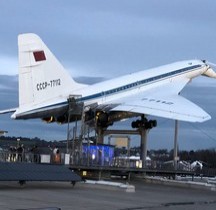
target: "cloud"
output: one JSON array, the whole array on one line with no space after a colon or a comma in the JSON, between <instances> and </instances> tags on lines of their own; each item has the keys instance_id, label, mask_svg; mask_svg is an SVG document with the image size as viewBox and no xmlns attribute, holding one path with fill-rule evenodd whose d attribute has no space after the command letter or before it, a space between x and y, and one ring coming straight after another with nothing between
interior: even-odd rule
<instances>
[{"instance_id":1,"label":"cloud","mask_svg":"<svg viewBox=\"0 0 216 210\"><path fill-rule=\"evenodd\" d=\"M78 77L74 78L77 82L87 84L92 84L104 81L105 79L106 78L98 77L88 77L82 76L84 77Z\"/></svg>"},{"instance_id":2,"label":"cloud","mask_svg":"<svg viewBox=\"0 0 216 210\"><path fill-rule=\"evenodd\" d=\"M197 86L201 87L214 88L216 87L216 80L215 78L211 78L203 76L202 77L198 77L193 80L189 85L190 86L199 87Z\"/></svg>"},{"instance_id":3,"label":"cloud","mask_svg":"<svg viewBox=\"0 0 216 210\"><path fill-rule=\"evenodd\" d=\"M1 50L5 55L14 57L17 56L17 35L20 33L33 32L39 34L54 53L67 68L72 70L77 69L76 71L79 76L95 74L101 77L110 77L110 74L118 76L124 74L168 63L179 60L198 57L212 60L216 60L215 54L210 53L215 51L215 42L216 32L214 29L214 21L216 17L214 10L216 3L212 1L205 2L205 12L203 12L203 2L193 0L189 2L185 0L178 2L167 1L163 2L154 1L132 1L128 0L118 1L111 0L106 2L93 0L90 2L82 0L80 1L66 1L62 2L53 0L52 4L48 1L38 0L37 2L31 1L26 1L22 4L10 0L0 3L2 10L0 14L0 20L2 36L0 42ZM8 17L8 13L14 14Z\"/></svg>"},{"instance_id":4,"label":"cloud","mask_svg":"<svg viewBox=\"0 0 216 210\"><path fill-rule=\"evenodd\" d=\"M16 57L9 56L5 55L1 55L0 53L0 70L1 74L12 75L16 75L18 72L18 58Z\"/></svg>"}]
</instances>

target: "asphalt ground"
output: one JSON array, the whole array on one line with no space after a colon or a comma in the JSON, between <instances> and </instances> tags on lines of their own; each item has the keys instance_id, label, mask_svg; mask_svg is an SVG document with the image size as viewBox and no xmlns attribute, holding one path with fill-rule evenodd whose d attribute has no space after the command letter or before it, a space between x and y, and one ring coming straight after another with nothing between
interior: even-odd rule
<instances>
[{"instance_id":1,"label":"asphalt ground","mask_svg":"<svg viewBox=\"0 0 216 210\"><path fill-rule=\"evenodd\" d=\"M78 210L82 210L86 209L93 210L140 210L144 209L159 210L173 210L171 209L180 210L178 209L190 210L194 209L199 210L216 210L216 192L196 189L190 189L183 187L178 187L146 183L142 181L137 181L129 183L134 185L136 190L132 193L125 192L125 190L113 187L88 185L90 184L77 183L74 188L70 183L52 182L28 182L25 186L20 186L15 182L0 182L0 209L8 210L22 209L53 209L69 210L73 209Z\"/></svg>"}]
</instances>

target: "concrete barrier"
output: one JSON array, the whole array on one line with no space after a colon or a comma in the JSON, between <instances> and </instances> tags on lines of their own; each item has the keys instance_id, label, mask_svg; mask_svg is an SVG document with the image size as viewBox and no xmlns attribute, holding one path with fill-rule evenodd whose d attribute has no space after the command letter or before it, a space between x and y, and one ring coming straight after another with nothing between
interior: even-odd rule
<instances>
[{"instance_id":1,"label":"concrete barrier","mask_svg":"<svg viewBox=\"0 0 216 210\"><path fill-rule=\"evenodd\" d=\"M134 193L135 191L135 186L128 183L125 184L117 182L105 181L101 180L97 181L91 180L86 180L84 184L86 184L92 187L107 189L111 189L123 191L130 193Z\"/></svg>"},{"instance_id":2,"label":"concrete barrier","mask_svg":"<svg viewBox=\"0 0 216 210\"><path fill-rule=\"evenodd\" d=\"M144 178L145 182L150 183L160 184L174 186L179 187L183 187L197 189L201 189L205 190L216 191L216 185L212 184L204 183L200 182L186 181L179 181L166 179L158 177L146 177Z\"/></svg>"}]
</instances>

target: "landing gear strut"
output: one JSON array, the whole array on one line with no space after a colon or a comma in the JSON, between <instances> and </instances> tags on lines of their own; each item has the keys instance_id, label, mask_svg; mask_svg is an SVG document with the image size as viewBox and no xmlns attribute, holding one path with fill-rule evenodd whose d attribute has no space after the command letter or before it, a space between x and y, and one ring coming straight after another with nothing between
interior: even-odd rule
<instances>
[{"instance_id":1,"label":"landing gear strut","mask_svg":"<svg viewBox=\"0 0 216 210\"><path fill-rule=\"evenodd\" d=\"M140 160L142 160L142 168L146 168L147 149L147 134L149 131L151 129L157 126L157 121L155 120L149 120L142 115L140 120L133 121L131 124L132 128L138 128L139 131L141 136L140 151Z\"/></svg>"}]
</instances>

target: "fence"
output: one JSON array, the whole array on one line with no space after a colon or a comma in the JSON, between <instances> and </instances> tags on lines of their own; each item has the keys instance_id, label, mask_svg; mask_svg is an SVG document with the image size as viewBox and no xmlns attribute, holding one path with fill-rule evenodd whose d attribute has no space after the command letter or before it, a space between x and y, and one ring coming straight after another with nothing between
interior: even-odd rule
<instances>
[{"instance_id":1,"label":"fence","mask_svg":"<svg viewBox=\"0 0 216 210\"><path fill-rule=\"evenodd\" d=\"M57 164L70 164L70 156L71 155L62 153L56 154L35 154L31 152L22 152L22 153L6 151L1 151L0 154L0 161L3 162L23 162L34 163L38 163Z\"/></svg>"},{"instance_id":2,"label":"fence","mask_svg":"<svg viewBox=\"0 0 216 210\"><path fill-rule=\"evenodd\" d=\"M53 164L71 165L84 166L93 166L121 168L142 168L142 160L137 160L131 159L124 157L115 157L111 159L106 159L108 158L102 159L101 155L91 156L87 156L83 155L80 159L80 155L73 155L64 153L52 154L54 153L46 154L41 154L29 152L22 152L22 153L6 151L0 151L0 162L25 162L30 163ZM209 168L197 169L187 168L183 168L179 165L178 170L185 171L194 171L197 175L208 176L216 176L216 169ZM161 161L159 165L154 161L147 161L146 168L150 169L169 170L174 170L173 165L171 164L163 164Z\"/></svg>"}]
</instances>

